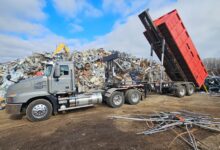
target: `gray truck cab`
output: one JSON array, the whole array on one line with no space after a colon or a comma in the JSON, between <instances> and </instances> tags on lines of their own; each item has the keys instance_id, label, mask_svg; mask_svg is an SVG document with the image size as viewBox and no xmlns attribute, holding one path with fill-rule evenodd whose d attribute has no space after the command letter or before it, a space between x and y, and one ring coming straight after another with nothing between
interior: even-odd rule
<instances>
[{"instance_id":1,"label":"gray truck cab","mask_svg":"<svg viewBox=\"0 0 220 150\"><path fill-rule=\"evenodd\" d=\"M34 121L44 120L50 117L51 114L60 111L77 108L84 107L92 106L94 104L102 102L102 96L101 91L95 91L88 93L78 93L77 90L75 78L74 67L73 62L68 62L63 61L55 63L53 62L46 64L45 72L43 76L35 77L26 79L12 85L8 89L6 95L6 100L7 104L6 107L6 111L11 114L25 114L29 120Z\"/></svg>"}]
</instances>

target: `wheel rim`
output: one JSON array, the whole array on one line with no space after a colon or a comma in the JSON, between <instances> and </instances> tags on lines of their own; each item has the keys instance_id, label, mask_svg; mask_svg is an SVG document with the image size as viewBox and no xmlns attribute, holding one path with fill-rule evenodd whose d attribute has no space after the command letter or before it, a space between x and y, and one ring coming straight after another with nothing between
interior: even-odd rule
<instances>
[{"instance_id":1,"label":"wheel rim","mask_svg":"<svg viewBox=\"0 0 220 150\"><path fill-rule=\"evenodd\" d=\"M139 94L137 93L133 93L131 96L131 100L134 102L138 102L139 100Z\"/></svg>"},{"instance_id":2,"label":"wheel rim","mask_svg":"<svg viewBox=\"0 0 220 150\"><path fill-rule=\"evenodd\" d=\"M185 94L185 90L182 88L181 88L179 93L181 93L179 94L183 96Z\"/></svg>"},{"instance_id":3,"label":"wheel rim","mask_svg":"<svg viewBox=\"0 0 220 150\"><path fill-rule=\"evenodd\" d=\"M39 119L45 117L48 111L48 109L46 105L42 104L38 104L34 106L32 110L32 114L35 118Z\"/></svg>"},{"instance_id":4,"label":"wheel rim","mask_svg":"<svg viewBox=\"0 0 220 150\"><path fill-rule=\"evenodd\" d=\"M193 94L194 90L192 87L189 89L189 93L192 94Z\"/></svg>"},{"instance_id":5,"label":"wheel rim","mask_svg":"<svg viewBox=\"0 0 220 150\"><path fill-rule=\"evenodd\" d=\"M113 97L113 101L115 105L120 105L122 102L122 96L120 95L116 95Z\"/></svg>"}]
</instances>

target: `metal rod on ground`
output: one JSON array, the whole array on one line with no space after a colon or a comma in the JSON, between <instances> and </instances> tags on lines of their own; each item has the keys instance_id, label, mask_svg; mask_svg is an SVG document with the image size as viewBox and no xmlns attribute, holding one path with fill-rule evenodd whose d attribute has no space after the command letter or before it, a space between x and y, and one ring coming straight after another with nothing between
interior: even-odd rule
<instances>
[{"instance_id":1,"label":"metal rod on ground","mask_svg":"<svg viewBox=\"0 0 220 150\"><path fill-rule=\"evenodd\" d=\"M202 128L211 130L220 132L220 129L215 128L206 126L204 125L199 124L195 123L193 124L196 125Z\"/></svg>"},{"instance_id":2,"label":"metal rod on ground","mask_svg":"<svg viewBox=\"0 0 220 150\"><path fill-rule=\"evenodd\" d=\"M176 131L173 129L171 130L178 135L179 135L180 138L190 146L193 148L193 145L188 141L181 135Z\"/></svg>"},{"instance_id":3,"label":"metal rod on ground","mask_svg":"<svg viewBox=\"0 0 220 150\"><path fill-rule=\"evenodd\" d=\"M167 119L165 120L162 118L148 118L150 119L146 118L145 119L139 118L128 117L120 116L112 116L109 118L118 119L122 119L134 121L142 121L146 122L144 121L158 122L165 121L176 122L176 120L173 120L169 119L171 120Z\"/></svg>"},{"instance_id":4,"label":"metal rod on ground","mask_svg":"<svg viewBox=\"0 0 220 150\"><path fill-rule=\"evenodd\" d=\"M178 125L181 125L183 123L181 122L173 122L175 123L165 124L166 125L159 127L161 128L155 129L151 129L154 131L162 131L167 130ZM136 134L148 134L148 132L150 132L151 135L152 131L148 131L149 130L138 133Z\"/></svg>"},{"instance_id":5,"label":"metal rod on ground","mask_svg":"<svg viewBox=\"0 0 220 150\"><path fill-rule=\"evenodd\" d=\"M184 110L177 112L162 112L150 115L146 115L134 116L128 117L130 116L113 116L110 118L115 119L122 119L134 121L139 121L146 122L147 126L148 126L147 130L138 133L136 134L141 134L148 135L166 131L171 129L172 130L177 134L177 137L179 137L194 149L197 150L200 145L196 142L200 140L196 139L192 132L194 131L189 131L188 127L189 124L191 128L192 127L197 127L195 126L205 129L207 129L220 132L220 122L217 122L219 118L214 118L209 115L191 112ZM174 130L175 127L179 127L186 131L187 134L188 132L188 138L186 138ZM148 123L149 122L150 122L154 124L154 126L150 127ZM169 146L174 142L176 138L174 138L174 139L170 144Z\"/></svg>"},{"instance_id":6,"label":"metal rod on ground","mask_svg":"<svg viewBox=\"0 0 220 150\"><path fill-rule=\"evenodd\" d=\"M192 135L188 129L188 126L187 125L185 126L189 136L194 149L194 150L198 150L196 142L193 135Z\"/></svg>"},{"instance_id":7,"label":"metal rod on ground","mask_svg":"<svg viewBox=\"0 0 220 150\"><path fill-rule=\"evenodd\" d=\"M210 149L209 146L208 146L202 142L202 141L197 138L196 137L198 147L201 149L205 150L209 150Z\"/></svg>"},{"instance_id":8,"label":"metal rod on ground","mask_svg":"<svg viewBox=\"0 0 220 150\"><path fill-rule=\"evenodd\" d=\"M170 147L174 142L174 141L180 137L185 134L189 134L188 133L186 130L185 132L183 132L179 134L177 134L177 135L170 143L168 147ZM195 129L194 129L189 132L193 132L197 130Z\"/></svg>"}]
</instances>

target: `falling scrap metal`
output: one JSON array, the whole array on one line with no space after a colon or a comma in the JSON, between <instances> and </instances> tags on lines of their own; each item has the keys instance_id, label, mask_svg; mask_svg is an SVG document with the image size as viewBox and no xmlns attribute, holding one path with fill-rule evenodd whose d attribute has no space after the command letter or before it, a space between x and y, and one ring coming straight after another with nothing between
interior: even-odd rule
<instances>
[{"instance_id":1,"label":"falling scrap metal","mask_svg":"<svg viewBox=\"0 0 220 150\"><path fill-rule=\"evenodd\" d=\"M174 130L174 132L177 133L174 129L176 128L174 127L185 127L181 129L186 130L182 133L187 133L188 134L188 138L181 136L178 132L178 136L190 146L194 149L197 150L198 148L198 141L190 130L194 127L198 127L209 130L213 131L220 132L220 118L213 118L209 115L205 114L201 114L187 111L185 110L181 110L183 111L175 112L162 112L150 115L142 115L112 116L109 118L116 119L122 119L134 121L139 121L146 122L149 129L145 131L139 132L136 134L140 134L149 135L170 130ZM149 125L151 124L152 126Z\"/></svg>"}]
</instances>

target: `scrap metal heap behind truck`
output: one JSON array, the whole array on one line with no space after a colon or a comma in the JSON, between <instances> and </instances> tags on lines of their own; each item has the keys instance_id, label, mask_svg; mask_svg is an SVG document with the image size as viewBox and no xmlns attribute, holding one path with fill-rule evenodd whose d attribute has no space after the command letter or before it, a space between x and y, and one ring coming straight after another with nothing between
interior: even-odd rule
<instances>
[{"instance_id":1,"label":"scrap metal heap behind truck","mask_svg":"<svg viewBox=\"0 0 220 150\"><path fill-rule=\"evenodd\" d=\"M103 58L103 61L107 62L106 75L106 84L104 89L98 90L95 89L89 92L83 93L78 92L78 88L76 82L73 62L60 61L46 64L46 67L44 76L36 77L23 80L9 87L7 91L6 98L7 103L6 107L6 111L11 114L25 114L30 121L38 121L48 119L51 115L61 111L85 107L93 106L94 104L101 103L104 101L110 106L114 108L122 106L125 101L130 104L137 104L143 96L143 90L146 97L146 91L155 89L155 83L143 82L126 84L124 83L116 84L111 80L115 73L114 70L114 59L119 58L118 54L114 54ZM172 92L181 97L186 94L189 95L193 94L194 90L194 84L198 84L185 76L185 78L181 78L177 74L173 75L173 71L175 73L179 59L177 57L173 56L169 58L167 54L169 49L167 44L168 42L165 36L162 37L160 32L156 29L147 12L144 12L139 16L147 30L145 33L150 35L147 37L154 51L160 53L159 57L163 59L160 52L164 52L164 65L168 74L173 81L185 81L183 82L161 82L160 90L164 92ZM174 68L167 69L168 63ZM10 74L7 79L10 80ZM193 82L186 82L191 81Z\"/></svg>"}]
</instances>

